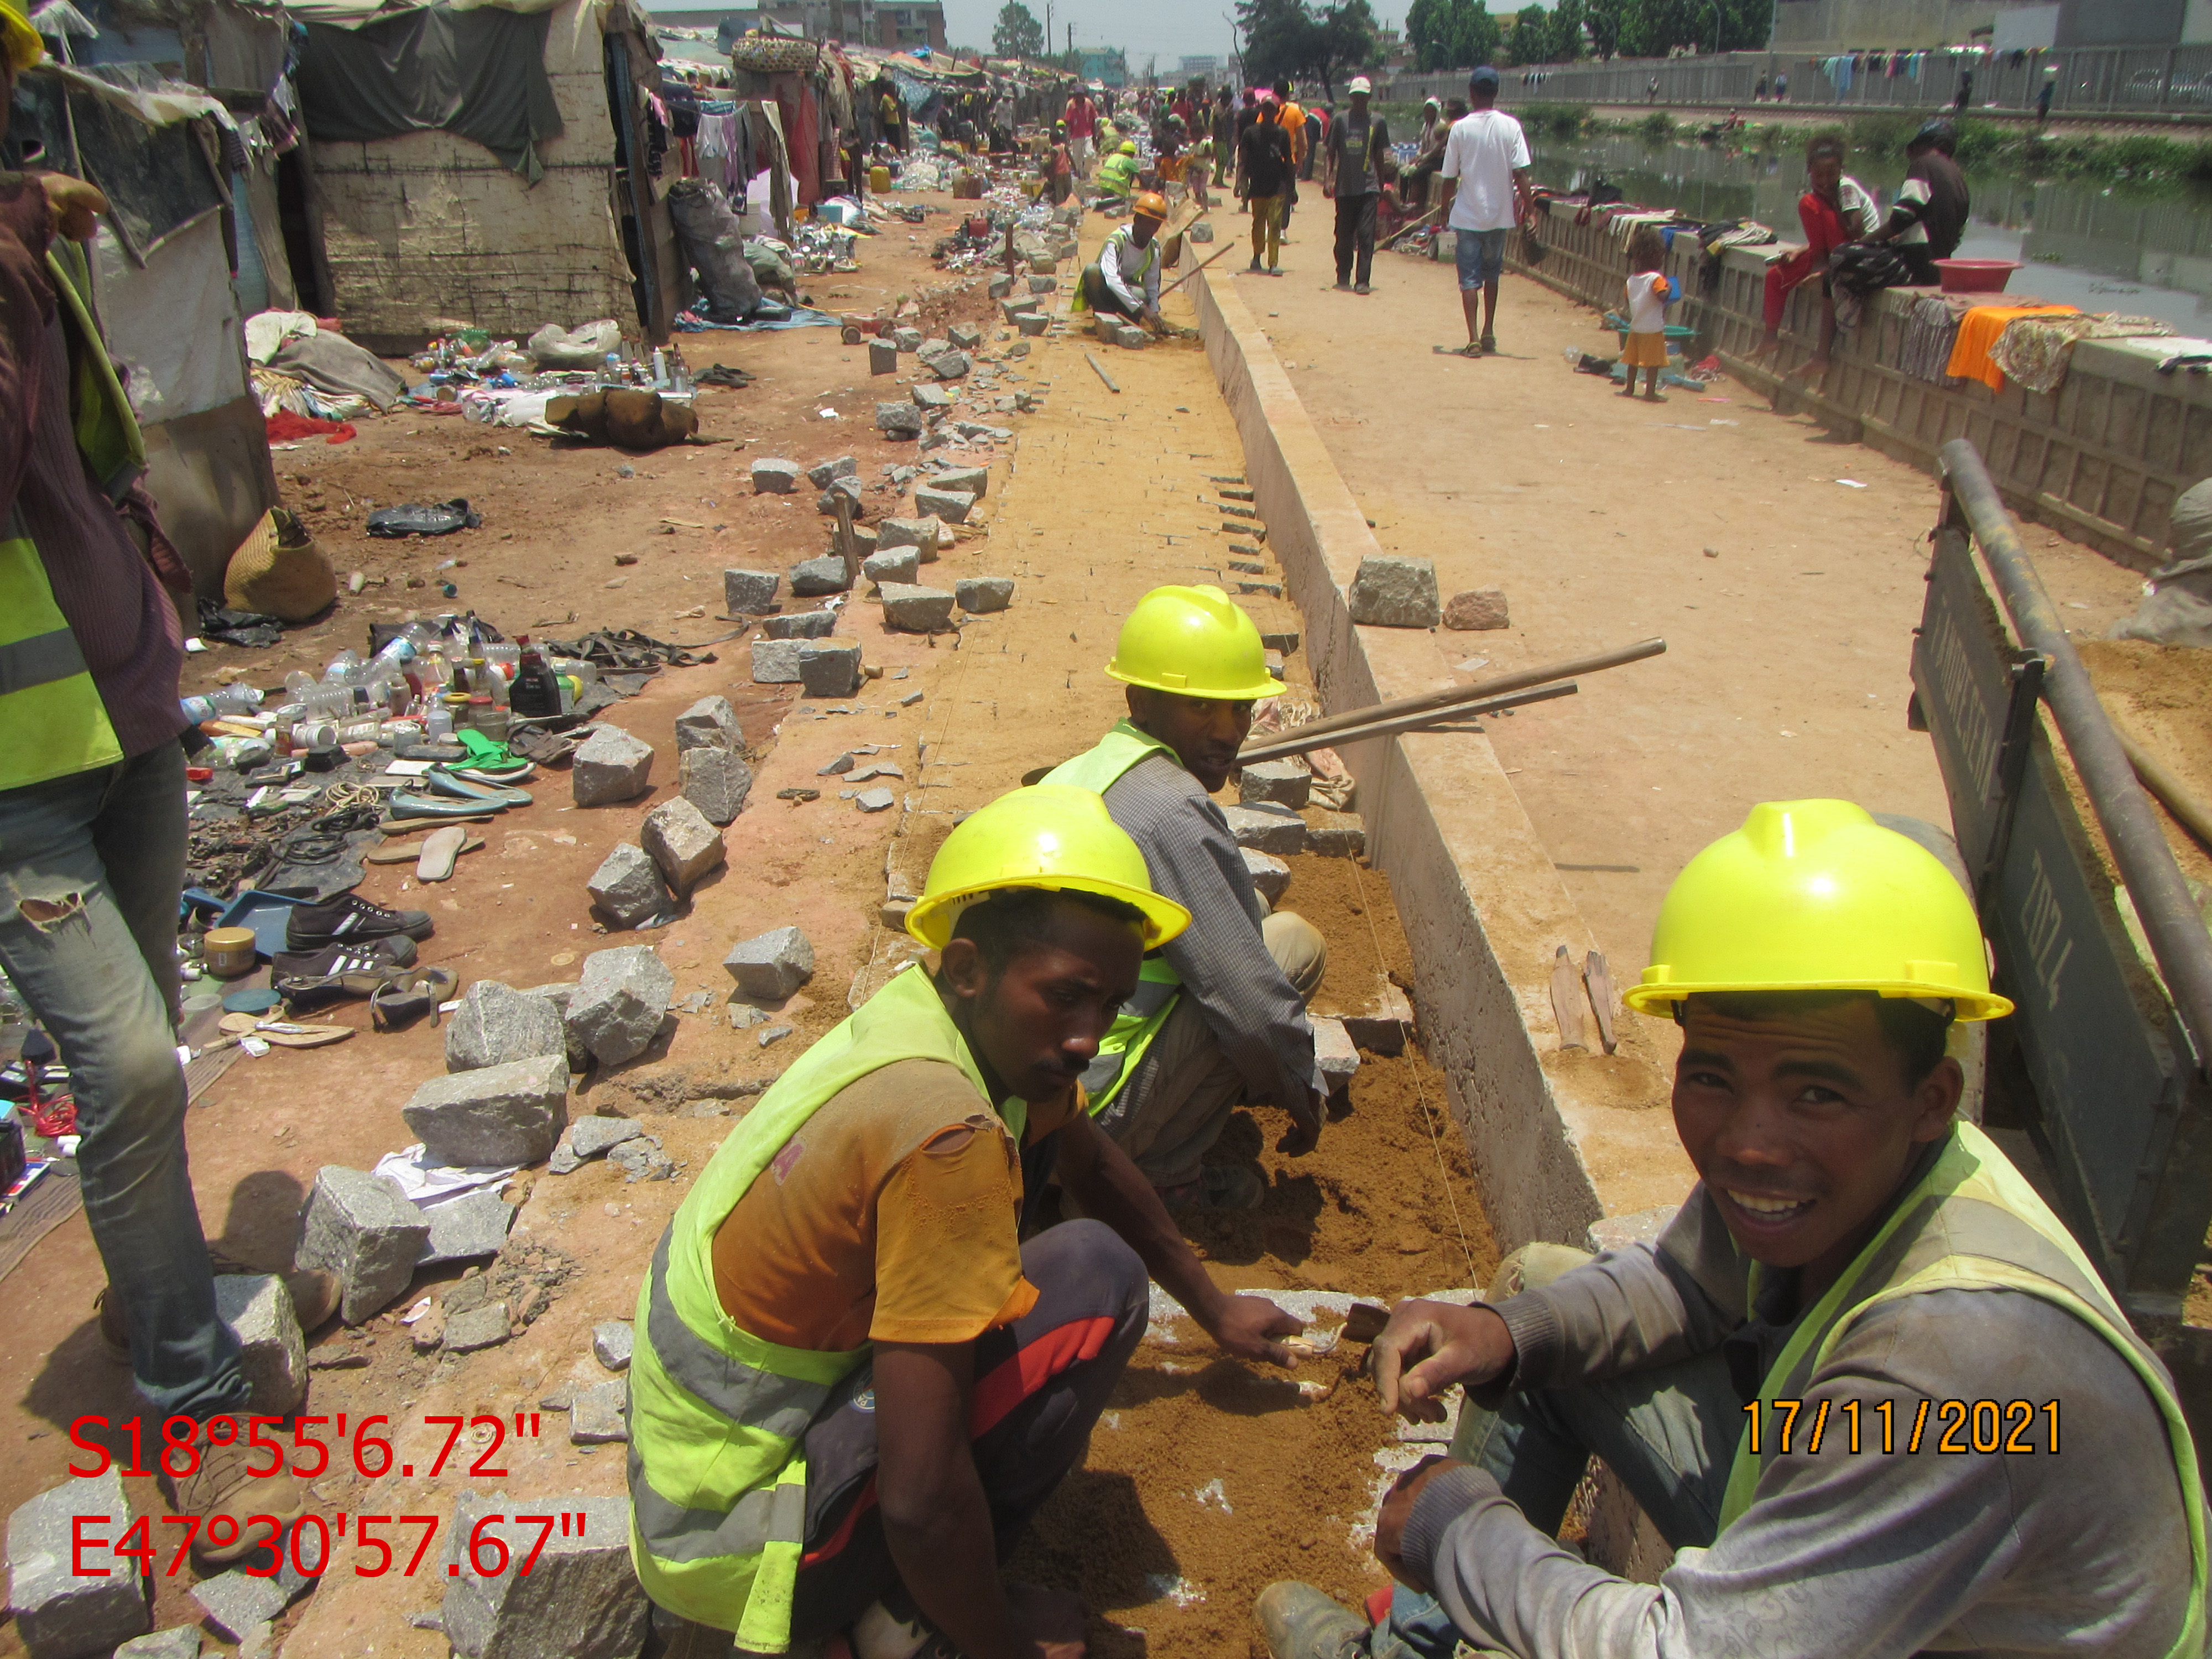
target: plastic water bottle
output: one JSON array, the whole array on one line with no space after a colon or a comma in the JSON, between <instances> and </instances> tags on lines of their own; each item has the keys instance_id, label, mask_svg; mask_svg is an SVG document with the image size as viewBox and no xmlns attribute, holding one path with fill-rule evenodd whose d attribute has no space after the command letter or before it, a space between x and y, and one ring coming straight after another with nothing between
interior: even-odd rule
<instances>
[{"instance_id":1,"label":"plastic water bottle","mask_svg":"<svg viewBox=\"0 0 2212 1659\"><path fill-rule=\"evenodd\" d=\"M264 695L258 690L240 684L234 684L212 692L181 699L180 706L185 716L196 725L210 720L251 714L259 708Z\"/></svg>"}]
</instances>

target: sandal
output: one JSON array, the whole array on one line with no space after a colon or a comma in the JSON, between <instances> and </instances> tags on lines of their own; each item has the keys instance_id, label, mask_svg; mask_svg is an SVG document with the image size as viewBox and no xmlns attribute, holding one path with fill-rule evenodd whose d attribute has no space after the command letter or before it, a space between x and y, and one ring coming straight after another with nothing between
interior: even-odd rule
<instances>
[{"instance_id":1,"label":"sandal","mask_svg":"<svg viewBox=\"0 0 2212 1659\"><path fill-rule=\"evenodd\" d=\"M505 800L489 800L477 796L435 798L406 790L395 789L389 802L393 823L413 819L448 819L480 817L506 810Z\"/></svg>"},{"instance_id":2,"label":"sandal","mask_svg":"<svg viewBox=\"0 0 2212 1659\"><path fill-rule=\"evenodd\" d=\"M341 1025L296 1024L282 1020L270 1020L248 1013L231 1013L222 1018L219 1028L234 1040L254 1037L275 1046L298 1048L320 1048L346 1039L354 1034L354 1028Z\"/></svg>"},{"instance_id":3,"label":"sandal","mask_svg":"<svg viewBox=\"0 0 2212 1659\"><path fill-rule=\"evenodd\" d=\"M292 1012L311 1011L345 999L369 997L391 981L409 976L418 970L396 962L383 940L374 945L333 945L311 953L280 953L272 958L271 985Z\"/></svg>"},{"instance_id":4,"label":"sandal","mask_svg":"<svg viewBox=\"0 0 2212 1659\"><path fill-rule=\"evenodd\" d=\"M515 808L530 805L533 799L528 792L465 781L444 768L434 768L423 776L423 784L438 795L478 803L479 810Z\"/></svg>"},{"instance_id":5,"label":"sandal","mask_svg":"<svg viewBox=\"0 0 2212 1659\"><path fill-rule=\"evenodd\" d=\"M1484 355L1478 343L1471 342L1462 347L1433 346L1432 352L1436 355L1443 355L1469 358L1475 358Z\"/></svg>"},{"instance_id":6,"label":"sandal","mask_svg":"<svg viewBox=\"0 0 2212 1659\"><path fill-rule=\"evenodd\" d=\"M458 992L458 975L445 968L421 968L398 977L380 987L370 997L371 1024L377 1031L387 1033L410 1025L427 1014L436 1028L440 1007Z\"/></svg>"},{"instance_id":7,"label":"sandal","mask_svg":"<svg viewBox=\"0 0 2212 1659\"><path fill-rule=\"evenodd\" d=\"M427 883L445 881L452 877L458 859L471 840L466 830L457 825L441 827L428 833L420 848L416 869L416 878ZM475 845L483 845L481 837L475 839Z\"/></svg>"}]
</instances>

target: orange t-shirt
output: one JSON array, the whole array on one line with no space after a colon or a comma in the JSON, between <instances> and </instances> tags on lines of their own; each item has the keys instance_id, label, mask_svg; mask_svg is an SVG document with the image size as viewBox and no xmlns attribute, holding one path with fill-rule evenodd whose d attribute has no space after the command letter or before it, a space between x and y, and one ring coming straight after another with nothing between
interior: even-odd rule
<instances>
[{"instance_id":1,"label":"orange t-shirt","mask_svg":"<svg viewBox=\"0 0 2212 1659\"><path fill-rule=\"evenodd\" d=\"M826 1102L796 1133L716 1230L711 1254L721 1307L742 1329L769 1343L819 1352L850 1352L869 1340L957 1344L1024 1316L1038 1294L1022 1276L1018 1224L1023 1188L1018 1147L1002 1121L957 1067L933 1060L904 1060L867 1074Z\"/></svg>"},{"instance_id":2,"label":"orange t-shirt","mask_svg":"<svg viewBox=\"0 0 2212 1659\"><path fill-rule=\"evenodd\" d=\"M1293 101L1285 100L1281 103L1277 120L1291 136L1293 166L1302 167L1308 148L1305 111Z\"/></svg>"}]
</instances>

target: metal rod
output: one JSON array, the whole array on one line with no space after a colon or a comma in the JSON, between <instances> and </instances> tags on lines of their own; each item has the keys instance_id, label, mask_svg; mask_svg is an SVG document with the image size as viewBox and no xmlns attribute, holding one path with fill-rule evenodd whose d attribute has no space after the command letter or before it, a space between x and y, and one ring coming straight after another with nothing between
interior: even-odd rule
<instances>
[{"instance_id":1,"label":"metal rod","mask_svg":"<svg viewBox=\"0 0 2212 1659\"><path fill-rule=\"evenodd\" d=\"M1160 296L1163 299L1226 254L1235 251L1239 244L1232 238L1192 270L1163 289Z\"/></svg>"},{"instance_id":2,"label":"metal rod","mask_svg":"<svg viewBox=\"0 0 2212 1659\"><path fill-rule=\"evenodd\" d=\"M1085 360L1110 392L1120 394L1121 389L1094 354L1085 352Z\"/></svg>"},{"instance_id":3,"label":"metal rod","mask_svg":"<svg viewBox=\"0 0 2212 1659\"><path fill-rule=\"evenodd\" d=\"M1437 709L1410 713L1325 732L1316 732L1312 725L1240 751L1237 757L1240 766L1387 736L1408 734L1483 714L1575 694L1579 686L1571 682Z\"/></svg>"},{"instance_id":4,"label":"metal rod","mask_svg":"<svg viewBox=\"0 0 2212 1659\"><path fill-rule=\"evenodd\" d=\"M2195 1062L2202 1070L2212 1058L2212 943L2145 793L2090 678L2033 571L2013 520L1975 448L1966 440L1953 440L1939 452L1943 477L1966 514L2008 612L2025 646L2049 659L2043 693L2083 784L2185 1031L2196 1048Z\"/></svg>"},{"instance_id":5,"label":"metal rod","mask_svg":"<svg viewBox=\"0 0 2212 1659\"><path fill-rule=\"evenodd\" d=\"M1565 680L1663 653L1667 648L1664 640L1652 639L1592 656L1538 666L1437 691L1397 699L1316 720L1299 729L1301 736L1335 732L1405 714L1472 702L1532 686Z\"/></svg>"}]
</instances>

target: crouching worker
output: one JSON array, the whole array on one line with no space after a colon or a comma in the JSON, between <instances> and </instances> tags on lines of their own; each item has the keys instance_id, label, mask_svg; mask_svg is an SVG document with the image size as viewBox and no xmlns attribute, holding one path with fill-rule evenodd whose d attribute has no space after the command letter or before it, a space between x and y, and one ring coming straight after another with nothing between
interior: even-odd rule
<instances>
[{"instance_id":1,"label":"crouching worker","mask_svg":"<svg viewBox=\"0 0 2212 1659\"><path fill-rule=\"evenodd\" d=\"M1142 857L1093 793L1045 786L1006 795L962 822L941 848L908 926L941 956L938 971L905 970L787 1070L724 1141L663 1236L639 1299L629 1390L633 1559L648 1594L684 1619L672 1656L769 1651L845 1632L857 1659L1080 1659L1084 1618L1073 1599L1001 1587L998 1568L1029 1519L1072 1468L1146 1322L1148 1273L1170 1291L1229 1353L1283 1364L1299 1322L1267 1302L1216 1290L1143 1180L1084 1114L1079 1079L1138 977L1142 952L1177 935L1188 916L1148 886ZM1018 1241L1023 1201L1052 1173L1088 1215Z\"/></svg>"},{"instance_id":2,"label":"crouching worker","mask_svg":"<svg viewBox=\"0 0 2212 1659\"><path fill-rule=\"evenodd\" d=\"M1650 967L1626 1000L1682 1028L1672 1109L1699 1182L1659 1240L1589 1258L1551 1246L1529 1250L1519 1293L1471 1308L1402 1304L1373 1350L1382 1403L1432 1422L1451 1383L1469 1389L1451 1452L1403 1477L1381 1510L1376 1550L1401 1584L1387 1624L1373 1628L1304 1585L1271 1585L1259 1610L1277 1659L1484 1652L1600 1658L2079 1652L2153 1659L2204 1653L2205 1512L2196 1455L2172 1384L2060 1222L1987 1136L1954 1116L1963 1079L1944 1048L1951 1022L2001 1018L2012 1006L1990 991L1978 923L1966 894L1931 854L1844 801L1768 804L1689 863L1662 906ZM1616 1579L1553 1540L1591 1453L1606 1460L1678 1553L1656 1585Z\"/></svg>"},{"instance_id":3,"label":"crouching worker","mask_svg":"<svg viewBox=\"0 0 2212 1659\"><path fill-rule=\"evenodd\" d=\"M1269 914L1221 809L1207 797L1227 785L1252 722L1255 701L1279 695L1255 623L1218 587L1170 586L1149 592L1125 622L1106 673L1127 684L1127 714L1093 749L1054 769L1047 781L1099 791L1115 822L1142 849L1152 887L1192 913L1192 925L1145 963L1141 981L1084 1078L1093 1113L1172 1207L1256 1208L1266 1194L1261 1172L1251 1165L1201 1163L1241 1103L1266 1101L1287 1111L1294 1125L1280 1149L1302 1152L1318 1142L1325 1100L1305 1006L1323 979L1328 955L1320 931L1290 910Z\"/></svg>"},{"instance_id":4,"label":"crouching worker","mask_svg":"<svg viewBox=\"0 0 2212 1659\"><path fill-rule=\"evenodd\" d=\"M1149 191L1135 196L1131 223L1115 228L1102 245L1098 261L1085 268L1073 302L1073 311L1125 317L1156 331L1163 325L1159 305L1164 257L1157 234L1169 213L1164 198Z\"/></svg>"}]
</instances>

